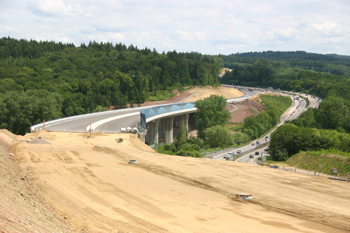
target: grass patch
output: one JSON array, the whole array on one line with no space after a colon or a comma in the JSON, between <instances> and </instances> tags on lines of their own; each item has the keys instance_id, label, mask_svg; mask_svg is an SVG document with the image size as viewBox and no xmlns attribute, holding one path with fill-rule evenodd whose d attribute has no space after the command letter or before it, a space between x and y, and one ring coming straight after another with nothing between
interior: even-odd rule
<instances>
[{"instance_id":1,"label":"grass patch","mask_svg":"<svg viewBox=\"0 0 350 233\"><path fill-rule=\"evenodd\" d=\"M338 176L341 176L349 178L350 176L350 154L333 150L326 150L322 151L317 151L301 152L293 156L286 161L288 165L296 167L307 170L314 171L331 175L333 175L333 168L337 166L338 172Z\"/></svg>"},{"instance_id":2,"label":"grass patch","mask_svg":"<svg viewBox=\"0 0 350 233\"><path fill-rule=\"evenodd\" d=\"M284 161L275 161L271 159L271 156L266 156L266 164L271 165L276 165L280 167L288 167L289 165Z\"/></svg>"},{"instance_id":3,"label":"grass patch","mask_svg":"<svg viewBox=\"0 0 350 233\"><path fill-rule=\"evenodd\" d=\"M230 122L228 125L228 127L229 131L233 131L237 132L241 130L243 128L244 124L243 122L241 123L236 123Z\"/></svg>"},{"instance_id":4,"label":"grass patch","mask_svg":"<svg viewBox=\"0 0 350 233\"><path fill-rule=\"evenodd\" d=\"M191 86L190 86L185 88L183 87L177 87L176 89L181 93L187 90L189 90L195 87Z\"/></svg>"},{"instance_id":5,"label":"grass patch","mask_svg":"<svg viewBox=\"0 0 350 233\"><path fill-rule=\"evenodd\" d=\"M172 90L160 90L152 92L148 95L147 101L154 101L167 100L173 97L174 95L173 93L172 95Z\"/></svg>"},{"instance_id":6,"label":"grass patch","mask_svg":"<svg viewBox=\"0 0 350 233\"><path fill-rule=\"evenodd\" d=\"M181 93L187 90L194 88L193 86L189 86L187 87L179 87L163 90L159 90L151 92L150 91L148 98L147 97L146 101L156 101L167 100L175 96L172 92L172 91L176 89Z\"/></svg>"},{"instance_id":7,"label":"grass patch","mask_svg":"<svg viewBox=\"0 0 350 233\"><path fill-rule=\"evenodd\" d=\"M254 109L250 109L250 113L252 113L254 115L256 115L260 113Z\"/></svg>"}]
</instances>

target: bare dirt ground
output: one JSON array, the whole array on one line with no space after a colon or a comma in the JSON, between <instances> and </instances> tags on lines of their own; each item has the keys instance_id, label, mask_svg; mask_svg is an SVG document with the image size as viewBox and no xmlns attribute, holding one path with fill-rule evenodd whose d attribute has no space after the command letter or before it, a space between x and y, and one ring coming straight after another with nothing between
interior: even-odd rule
<instances>
[{"instance_id":1,"label":"bare dirt ground","mask_svg":"<svg viewBox=\"0 0 350 233\"><path fill-rule=\"evenodd\" d=\"M243 122L243 121L246 117L258 115L262 110L263 109L262 105L257 102L253 99L252 98L240 102L235 104L236 105L229 104L228 103L227 108L231 113L231 117L230 122L238 123Z\"/></svg>"},{"instance_id":2,"label":"bare dirt ground","mask_svg":"<svg viewBox=\"0 0 350 233\"><path fill-rule=\"evenodd\" d=\"M211 95L222 95L226 98L237 98L243 96L244 94L238 90L233 88L221 87L212 87L208 86L206 87L194 87L181 93L179 91L175 90L172 92L176 95L175 96L168 100L160 101L151 101L140 104L142 106L148 106L158 104L168 104L177 103L184 100L184 102L190 102L205 98L210 96Z\"/></svg>"},{"instance_id":3,"label":"bare dirt ground","mask_svg":"<svg viewBox=\"0 0 350 233\"><path fill-rule=\"evenodd\" d=\"M234 105L230 103L227 104L227 108L231 113L231 117L230 122L239 123L243 122L245 118L251 116L255 116L262 112L263 108L261 104L256 101L259 100L259 95L255 95L250 98L246 100L238 102L237 101ZM267 92L262 94L266 95L279 95L279 94Z\"/></svg>"},{"instance_id":4,"label":"bare dirt ground","mask_svg":"<svg viewBox=\"0 0 350 233\"><path fill-rule=\"evenodd\" d=\"M0 232L272 232L350 232L350 183L336 181L323 177L311 176L254 165L236 162L173 156L156 153L132 134L111 134L97 133L88 138L89 134L41 131L23 136L13 135L7 131L0 130L0 149ZM236 198L235 193L251 193L254 199L251 203ZM136 160L138 164L129 164L128 160ZM124 139L121 144L116 141L120 136Z\"/></svg>"},{"instance_id":5,"label":"bare dirt ground","mask_svg":"<svg viewBox=\"0 0 350 233\"><path fill-rule=\"evenodd\" d=\"M227 68L223 68L223 69L219 75L223 75L228 71L232 71L232 69Z\"/></svg>"}]
</instances>

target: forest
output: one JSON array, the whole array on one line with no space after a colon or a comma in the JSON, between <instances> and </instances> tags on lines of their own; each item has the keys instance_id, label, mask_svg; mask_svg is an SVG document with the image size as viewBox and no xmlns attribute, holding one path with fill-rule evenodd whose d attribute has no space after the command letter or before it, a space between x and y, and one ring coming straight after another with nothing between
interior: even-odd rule
<instances>
[{"instance_id":1,"label":"forest","mask_svg":"<svg viewBox=\"0 0 350 233\"><path fill-rule=\"evenodd\" d=\"M337 75L343 75L350 76L350 56L343 56L335 54L325 54L327 55L313 53L309 53L302 51L283 52L279 51L268 51L264 52L258 52L240 53L232 54L227 56L219 55L220 58L223 58L224 66L232 69L236 67L237 65L250 63L258 58L262 58L273 62L280 67L285 67L296 68L320 72L324 72Z\"/></svg>"},{"instance_id":2,"label":"forest","mask_svg":"<svg viewBox=\"0 0 350 233\"><path fill-rule=\"evenodd\" d=\"M105 110L112 108L123 108L137 105L146 101L167 99L171 97L170 93L175 89L182 90L184 86L200 85L198 86L228 84L257 87L271 87L278 89L307 93L324 99L318 109L311 109L303 113L300 118L280 127L271 139L271 155L277 160L285 160L294 154L304 150L334 150L344 152L350 152L350 71L350 57L332 54L326 55L298 51L292 52L262 52L240 53L228 55L203 55L197 52L183 53L174 51L158 53L156 49L144 48L140 49L136 46L119 43L98 43L92 40L88 45L82 44L78 46L56 42L16 39L5 37L0 39L0 128L5 128L16 134L25 134L31 125L47 120ZM222 148L255 139L262 135L275 125L283 109L288 105L287 100L263 97L265 111L258 116L247 118L234 135L228 137L228 128L224 124L214 125L210 123L200 129L200 138L186 140L180 137L177 141L183 144L164 145L161 150L180 154L193 148L194 156L199 156L201 148ZM220 78L218 76L219 72L224 66L234 69ZM221 135L228 139L217 141L212 135Z\"/></svg>"},{"instance_id":3,"label":"forest","mask_svg":"<svg viewBox=\"0 0 350 233\"><path fill-rule=\"evenodd\" d=\"M322 150L341 153L346 152L350 152L350 79L349 75L350 63L350 56L312 54L304 52L271 52L234 54L227 56L220 55L224 60L225 65L231 65L232 71L225 74L220 81L221 83L256 87L271 87L274 89L286 90L306 93L323 99L318 109L310 109L305 112L297 119L291 122L278 128L271 137L270 152L272 156L273 160L286 160L295 154L304 151L320 151Z\"/></svg>"},{"instance_id":4,"label":"forest","mask_svg":"<svg viewBox=\"0 0 350 233\"><path fill-rule=\"evenodd\" d=\"M215 86L219 85L218 75L219 69L217 58L203 55L199 53L179 53L175 51L159 53L154 49L145 48L140 49L133 45L105 43L92 41L88 45L82 44L78 47L73 44L66 44L54 42L17 39L5 37L0 39L0 128L5 128L16 134L24 134L29 131L29 126L47 120L63 117L88 113L109 108L124 108L129 105L134 106L149 100L159 100L170 98L169 94L173 89L194 85L204 86L208 85Z\"/></svg>"}]
</instances>

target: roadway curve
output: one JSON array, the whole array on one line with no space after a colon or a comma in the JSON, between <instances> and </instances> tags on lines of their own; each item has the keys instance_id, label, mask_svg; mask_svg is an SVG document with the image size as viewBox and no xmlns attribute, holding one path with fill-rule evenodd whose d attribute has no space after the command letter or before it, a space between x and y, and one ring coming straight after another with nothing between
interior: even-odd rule
<instances>
[{"instance_id":1,"label":"roadway curve","mask_svg":"<svg viewBox=\"0 0 350 233\"><path fill-rule=\"evenodd\" d=\"M270 142L271 133L286 121L297 119L303 112L307 110L305 101L301 97L299 101L294 99L296 93L287 92L282 95L291 97L293 101L291 107L287 109L285 113L281 116L279 125L269 133L262 138L260 138L249 143L249 145L237 148L233 148L225 149L205 156L214 159L225 160L227 156L228 160L233 160L232 152L236 154L239 149L242 156L235 161L256 164L257 164L257 158L263 154L268 155L268 153L264 150L268 147L262 145L267 144ZM310 103L308 108L314 108L318 107L319 103L319 99L315 97L315 98L309 95L298 93L299 96L303 96L304 98L308 98ZM259 152L259 156L254 155L257 152ZM256 143L259 142L259 144Z\"/></svg>"},{"instance_id":2,"label":"roadway curve","mask_svg":"<svg viewBox=\"0 0 350 233\"><path fill-rule=\"evenodd\" d=\"M72 117L64 118L47 122L45 128L48 131L56 131L79 132L85 132L89 131L91 123L92 132L119 133L121 128L131 127L135 127L140 120L140 110L154 107L162 105L152 105L154 106L141 107L137 107L129 109L121 109L90 114L86 114ZM257 92L250 92L246 87L242 91L246 96L234 99L230 99L227 101L234 101L241 100L249 98ZM42 128L42 124L31 126L31 130L40 129ZM180 103L185 100L182 100Z\"/></svg>"}]
</instances>

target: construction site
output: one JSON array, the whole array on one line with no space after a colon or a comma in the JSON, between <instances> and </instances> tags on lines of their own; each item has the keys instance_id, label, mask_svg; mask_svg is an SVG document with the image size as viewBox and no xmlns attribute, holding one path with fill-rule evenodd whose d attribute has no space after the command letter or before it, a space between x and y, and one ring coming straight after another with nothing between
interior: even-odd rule
<instances>
[{"instance_id":1,"label":"construction site","mask_svg":"<svg viewBox=\"0 0 350 233\"><path fill-rule=\"evenodd\" d=\"M145 144L134 134L120 134L88 133L48 132L44 130L22 136L14 135L6 130L0 130L0 232L234 232L350 232L350 184L325 177L301 174L290 171L231 161L187 157L159 154ZM236 195L244 193L253 198L247 201Z\"/></svg>"}]
</instances>

